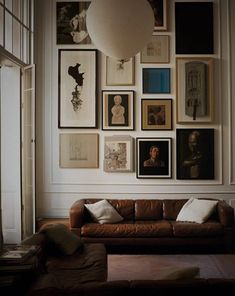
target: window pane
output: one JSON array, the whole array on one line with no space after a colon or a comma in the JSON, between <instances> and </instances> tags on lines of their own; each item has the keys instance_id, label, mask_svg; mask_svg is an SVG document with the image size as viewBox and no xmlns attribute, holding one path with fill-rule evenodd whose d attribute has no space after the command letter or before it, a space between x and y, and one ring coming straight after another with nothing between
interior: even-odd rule
<instances>
[{"instance_id":1,"label":"window pane","mask_svg":"<svg viewBox=\"0 0 235 296\"><path fill-rule=\"evenodd\" d=\"M11 12L12 10L12 0L5 0L5 5Z\"/></svg>"},{"instance_id":2,"label":"window pane","mask_svg":"<svg viewBox=\"0 0 235 296\"><path fill-rule=\"evenodd\" d=\"M12 17L6 10L5 13L5 49L12 53Z\"/></svg>"},{"instance_id":3,"label":"window pane","mask_svg":"<svg viewBox=\"0 0 235 296\"><path fill-rule=\"evenodd\" d=\"M13 14L19 19L21 19L21 0L13 0Z\"/></svg>"},{"instance_id":4,"label":"window pane","mask_svg":"<svg viewBox=\"0 0 235 296\"><path fill-rule=\"evenodd\" d=\"M3 46L3 31L4 23L3 12L3 8L4 7L0 6L0 45Z\"/></svg>"},{"instance_id":5,"label":"window pane","mask_svg":"<svg viewBox=\"0 0 235 296\"><path fill-rule=\"evenodd\" d=\"M28 28L29 26L29 11L30 13L29 8L29 0L23 0L23 22Z\"/></svg>"},{"instance_id":6,"label":"window pane","mask_svg":"<svg viewBox=\"0 0 235 296\"><path fill-rule=\"evenodd\" d=\"M27 64L29 64L29 31L27 29L23 28L23 62Z\"/></svg>"},{"instance_id":7,"label":"window pane","mask_svg":"<svg viewBox=\"0 0 235 296\"><path fill-rule=\"evenodd\" d=\"M21 43L20 36L21 38L20 34L20 31L21 27L19 22L17 20L13 19L13 53L16 57L20 59L21 54L20 47Z\"/></svg>"}]
</instances>

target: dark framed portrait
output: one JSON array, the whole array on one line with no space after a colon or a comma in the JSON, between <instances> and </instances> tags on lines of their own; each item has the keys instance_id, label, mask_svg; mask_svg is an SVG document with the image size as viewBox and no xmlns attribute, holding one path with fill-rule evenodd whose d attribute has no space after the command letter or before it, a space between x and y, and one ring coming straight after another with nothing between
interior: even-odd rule
<instances>
[{"instance_id":1,"label":"dark framed portrait","mask_svg":"<svg viewBox=\"0 0 235 296\"><path fill-rule=\"evenodd\" d=\"M194 128L196 129L177 129L176 132L177 158L177 179L191 179L189 180L198 179L214 179L214 129Z\"/></svg>"},{"instance_id":2,"label":"dark framed portrait","mask_svg":"<svg viewBox=\"0 0 235 296\"><path fill-rule=\"evenodd\" d=\"M102 130L134 130L134 91L102 91Z\"/></svg>"},{"instance_id":3,"label":"dark framed portrait","mask_svg":"<svg viewBox=\"0 0 235 296\"><path fill-rule=\"evenodd\" d=\"M91 39L88 33L86 25L86 13L89 6L91 2L89 1L74 1L72 2L56 2L56 17L57 39L57 44L91 44Z\"/></svg>"},{"instance_id":4,"label":"dark framed portrait","mask_svg":"<svg viewBox=\"0 0 235 296\"><path fill-rule=\"evenodd\" d=\"M167 0L148 0L152 8L154 13L155 21L154 31L166 31L167 29L168 20L167 17L168 13L167 8Z\"/></svg>"},{"instance_id":5,"label":"dark framed portrait","mask_svg":"<svg viewBox=\"0 0 235 296\"><path fill-rule=\"evenodd\" d=\"M171 178L172 171L171 168L171 159L172 155L171 148L171 138L148 138L137 138L136 148L137 150L136 154L137 158L137 167L136 174L137 178Z\"/></svg>"}]
</instances>

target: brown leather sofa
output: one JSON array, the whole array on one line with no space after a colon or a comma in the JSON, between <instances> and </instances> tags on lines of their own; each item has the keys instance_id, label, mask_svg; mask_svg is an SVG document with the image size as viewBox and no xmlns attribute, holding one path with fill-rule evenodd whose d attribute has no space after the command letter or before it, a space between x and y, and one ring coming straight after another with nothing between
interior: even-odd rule
<instances>
[{"instance_id":1,"label":"brown leather sofa","mask_svg":"<svg viewBox=\"0 0 235 296\"><path fill-rule=\"evenodd\" d=\"M70 224L71 230L81 237L87 243L104 243L109 253L121 252L144 253L152 252L157 253L218 253L233 252L235 244L234 209L224 201L220 200L217 205L215 211L211 216L208 221L202 224L186 222L177 222L176 218L183 205L187 202L187 199L177 199L151 200L137 199L139 200L111 199L108 200L124 219L121 223L109 224L100 224L93 221L84 204L97 202L99 199L84 199L76 201L71 207L70 212Z\"/></svg>"}]
</instances>

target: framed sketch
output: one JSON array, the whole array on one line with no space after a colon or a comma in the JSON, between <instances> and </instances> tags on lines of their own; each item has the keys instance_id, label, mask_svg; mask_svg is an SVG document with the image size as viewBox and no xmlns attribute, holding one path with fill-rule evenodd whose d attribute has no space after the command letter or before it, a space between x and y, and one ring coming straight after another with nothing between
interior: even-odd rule
<instances>
[{"instance_id":1,"label":"framed sketch","mask_svg":"<svg viewBox=\"0 0 235 296\"><path fill-rule=\"evenodd\" d=\"M213 7L214 3L210 1L190 2L175 2L175 27L176 49L176 54L214 54L214 32L213 25L214 21L213 12Z\"/></svg>"},{"instance_id":2,"label":"framed sketch","mask_svg":"<svg viewBox=\"0 0 235 296\"><path fill-rule=\"evenodd\" d=\"M133 141L131 136L107 136L109 137L105 137L104 142L105 147L104 148L104 171L109 172L129 172L133 171Z\"/></svg>"},{"instance_id":3,"label":"framed sketch","mask_svg":"<svg viewBox=\"0 0 235 296\"><path fill-rule=\"evenodd\" d=\"M58 85L59 103L59 128L95 128L97 124L96 115L96 68L97 52L96 50L64 49L59 49L59 81Z\"/></svg>"},{"instance_id":4,"label":"framed sketch","mask_svg":"<svg viewBox=\"0 0 235 296\"><path fill-rule=\"evenodd\" d=\"M141 52L140 57L140 62L143 63L169 63L170 61L170 52L169 54L170 48L169 43L170 37L166 35L152 35L151 39L144 48Z\"/></svg>"},{"instance_id":5,"label":"framed sketch","mask_svg":"<svg viewBox=\"0 0 235 296\"><path fill-rule=\"evenodd\" d=\"M137 141L136 145L137 149L137 178L171 178L171 154L172 156L171 147L171 138L137 138L136 141Z\"/></svg>"},{"instance_id":6,"label":"framed sketch","mask_svg":"<svg viewBox=\"0 0 235 296\"><path fill-rule=\"evenodd\" d=\"M146 94L154 94L158 93L163 94L167 94L171 92L170 72L170 68L144 68L142 69L143 73L142 75L143 77L143 93Z\"/></svg>"},{"instance_id":7,"label":"framed sketch","mask_svg":"<svg viewBox=\"0 0 235 296\"><path fill-rule=\"evenodd\" d=\"M106 59L106 85L112 86L117 86L134 85L135 76L134 75L134 69L135 71L134 62L134 57L125 62L122 62L116 59L107 56Z\"/></svg>"},{"instance_id":8,"label":"framed sketch","mask_svg":"<svg viewBox=\"0 0 235 296\"><path fill-rule=\"evenodd\" d=\"M56 2L56 12L57 44L90 44L91 40L87 30L86 23L86 13L89 6L91 2L89 1L73 1L69 2Z\"/></svg>"},{"instance_id":9,"label":"framed sketch","mask_svg":"<svg viewBox=\"0 0 235 296\"><path fill-rule=\"evenodd\" d=\"M125 91L119 90L117 91L102 91L102 130L134 130L134 91Z\"/></svg>"},{"instance_id":10,"label":"framed sketch","mask_svg":"<svg viewBox=\"0 0 235 296\"><path fill-rule=\"evenodd\" d=\"M212 121L213 117L213 106L212 102L213 92L213 59L204 57L193 57L189 58L176 58L176 67L177 109L177 123L208 123Z\"/></svg>"},{"instance_id":11,"label":"framed sketch","mask_svg":"<svg viewBox=\"0 0 235 296\"><path fill-rule=\"evenodd\" d=\"M214 129L208 129L196 128L194 129L177 129L176 132L177 158L177 179L188 179L192 180L205 179L214 179Z\"/></svg>"},{"instance_id":12,"label":"framed sketch","mask_svg":"<svg viewBox=\"0 0 235 296\"><path fill-rule=\"evenodd\" d=\"M155 18L155 22L154 31L166 31L167 29L168 21L167 0L148 0L153 10Z\"/></svg>"},{"instance_id":13,"label":"framed sketch","mask_svg":"<svg viewBox=\"0 0 235 296\"><path fill-rule=\"evenodd\" d=\"M75 133L77 134L68 133L66 134L60 134L60 168L99 168L99 134L83 134Z\"/></svg>"},{"instance_id":14,"label":"framed sketch","mask_svg":"<svg viewBox=\"0 0 235 296\"><path fill-rule=\"evenodd\" d=\"M141 129L144 130L171 130L172 128L172 99L142 99L141 102Z\"/></svg>"}]
</instances>

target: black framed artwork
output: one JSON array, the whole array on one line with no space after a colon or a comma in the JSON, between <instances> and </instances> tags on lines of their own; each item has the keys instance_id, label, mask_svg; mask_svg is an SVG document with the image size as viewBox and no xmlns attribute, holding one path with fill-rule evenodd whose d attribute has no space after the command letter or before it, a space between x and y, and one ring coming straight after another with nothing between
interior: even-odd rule
<instances>
[{"instance_id":1,"label":"black framed artwork","mask_svg":"<svg viewBox=\"0 0 235 296\"><path fill-rule=\"evenodd\" d=\"M194 128L196 129L177 129L176 132L177 158L177 179L202 180L210 179L214 179L214 129Z\"/></svg>"},{"instance_id":2,"label":"black framed artwork","mask_svg":"<svg viewBox=\"0 0 235 296\"><path fill-rule=\"evenodd\" d=\"M213 2L176 2L175 5L175 23L176 45L176 54L214 54L213 19Z\"/></svg>"}]
</instances>

